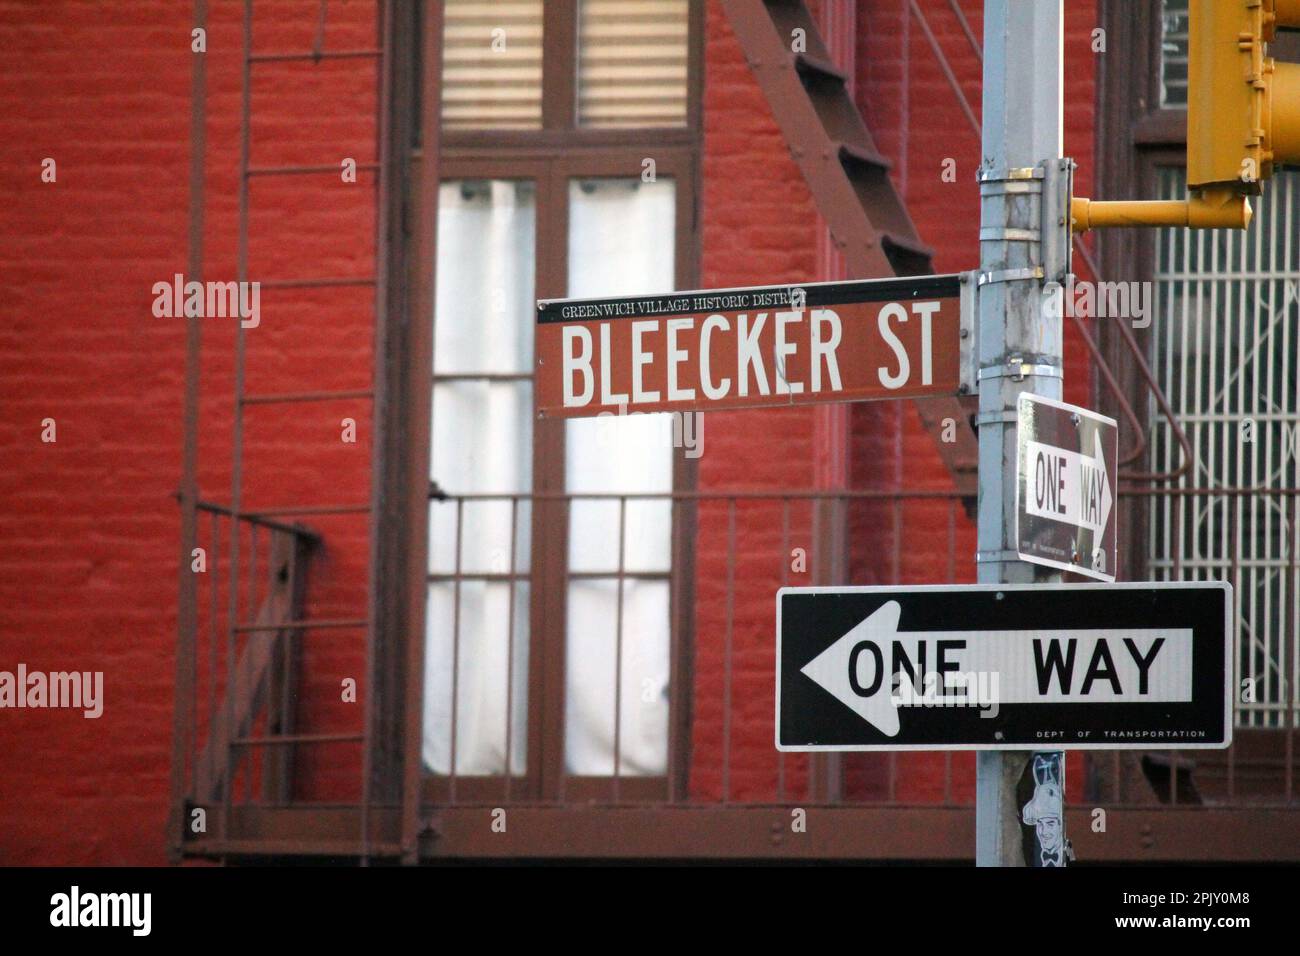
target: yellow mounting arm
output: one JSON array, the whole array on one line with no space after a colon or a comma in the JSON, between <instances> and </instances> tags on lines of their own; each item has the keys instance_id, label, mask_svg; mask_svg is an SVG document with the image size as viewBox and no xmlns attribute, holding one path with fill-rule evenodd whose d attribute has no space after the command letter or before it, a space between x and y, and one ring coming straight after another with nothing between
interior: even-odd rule
<instances>
[{"instance_id":1,"label":"yellow mounting arm","mask_svg":"<svg viewBox=\"0 0 1300 956\"><path fill-rule=\"evenodd\" d=\"M1096 228L1128 227L1247 228L1251 220L1252 211L1248 198L1232 190L1207 188L1182 200L1152 201L1094 201L1084 198L1073 198L1071 204L1072 228L1077 234Z\"/></svg>"}]
</instances>

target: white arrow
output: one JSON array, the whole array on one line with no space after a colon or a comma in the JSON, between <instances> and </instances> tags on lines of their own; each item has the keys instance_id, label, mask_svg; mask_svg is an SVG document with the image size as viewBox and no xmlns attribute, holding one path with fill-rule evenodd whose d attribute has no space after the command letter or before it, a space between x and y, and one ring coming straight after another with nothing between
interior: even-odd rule
<instances>
[{"instance_id":1,"label":"white arrow","mask_svg":"<svg viewBox=\"0 0 1300 956\"><path fill-rule=\"evenodd\" d=\"M983 685L997 688L997 704L1044 703L1188 702L1192 700L1192 629L1186 628L924 631L898 632L901 606L890 600L811 660L800 671L888 737L899 733L899 707L920 704L922 673L998 676ZM899 696L891 676L899 672L913 693Z\"/></svg>"},{"instance_id":2,"label":"white arrow","mask_svg":"<svg viewBox=\"0 0 1300 956\"><path fill-rule=\"evenodd\" d=\"M1094 448L1092 456L1031 440L1026 442L1026 460L1029 473L1026 477L1025 511L1029 514L1089 529L1099 534L1105 531L1112 506L1112 493L1103 452L1101 436L1099 430L1094 432Z\"/></svg>"}]
</instances>

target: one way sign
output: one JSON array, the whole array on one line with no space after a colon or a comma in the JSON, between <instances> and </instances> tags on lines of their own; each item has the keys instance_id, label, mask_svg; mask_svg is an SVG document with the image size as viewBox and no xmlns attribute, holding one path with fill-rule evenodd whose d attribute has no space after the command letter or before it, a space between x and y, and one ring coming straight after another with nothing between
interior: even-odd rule
<instances>
[{"instance_id":1,"label":"one way sign","mask_svg":"<svg viewBox=\"0 0 1300 956\"><path fill-rule=\"evenodd\" d=\"M1074 585L975 585L904 588L786 588L777 593L777 746L778 750L1212 748L1230 743L1230 586L1222 581L1148 584Z\"/></svg>"},{"instance_id":2,"label":"one way sign","mask_svg":"<svg viewBox=\"0 0 1300 956\"><path fill-rule=\"evenodd\" d=\"M1114 498L1117 474L1118 432L1115 420L1079 407L1024 393L1018 403L1017 553L1022 560L1113 582L1117 555Z\"/></svg>"}]
</instances>

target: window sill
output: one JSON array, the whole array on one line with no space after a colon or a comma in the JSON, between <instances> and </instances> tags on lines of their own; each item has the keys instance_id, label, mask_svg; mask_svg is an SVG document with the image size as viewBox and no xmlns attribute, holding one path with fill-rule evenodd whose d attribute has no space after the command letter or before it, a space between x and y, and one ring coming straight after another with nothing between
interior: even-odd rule
<instances>
[{"instance_id":1,"label":"window sill","mask_svg":"<svg viewBox=\"0 0 1300 956\"><path fill-rule=\"evenodd\" d=\"M1187 130L1187 110L1171 109L1157 109L1149 112L1135 120L1132 125L1131 134L1134 146L1139 148L1147 147L1183 146L1186 144Z\"/></svg>"}]
</instances>

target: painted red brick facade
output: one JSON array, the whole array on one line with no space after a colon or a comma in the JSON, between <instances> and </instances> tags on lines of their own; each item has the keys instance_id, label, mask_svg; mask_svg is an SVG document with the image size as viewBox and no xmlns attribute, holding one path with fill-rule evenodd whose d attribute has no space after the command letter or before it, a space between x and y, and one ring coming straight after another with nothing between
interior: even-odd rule
<instances>
[{"instance_id":1,"label":"painted red brick facade","mask_svg":"<svg viewBox=\"0 0 1300 956\"><path fill-rule=\"evenodd\" d=\"M0 350L0 442L0 668L103 670L106 714L96 721L59 710L5 710L0 722L0 860L7 863L164 863L176 627L179 520L174 494L180 477L185 323L152 315L153 284L187 272L191 5L176 3L0 3L0 164L5 222L0 250L0 301L5 319ZM282 177L259 178L251 187L250 279L372 274L373 191L364 172L354 186L328 175L306 184ZM251 412L246 422L246 506L368 498L370 404L338 403L302 411L270 407ZM261 66L254 84L253 165L374 159L376 95L374 65L325 64L311 69ZM374 290L362 287L292 295L263 290L263 324L249 333L248 390L265 392L369 387ZM213 3L207 39L209 93L206 278L234 280L242 4ZM205 324L200 488L209 499L229 498L231 322L215 318ZM320 615L353 614L364 605L367 557L365 516L319 522L328 543L311 574L311 612ZM259 13L255 47L262 51L310 49L317 5L281 3ZM338 687L342 675L360 675L359 638L307 648L307 681ZM374 6L333 5L330 43L374 46ZM358 722L351 713L304 715L318 729ZM360 423L356 445L339 441L344 416ZM41 183L44 158L56 160L57 182ZM45 418L55 419L57 442L40 441ZM333 778L347 768L330 768L320 780L327 791Z\"/></svg>"},{"instance_id":2,"label":"painted red brick facade","mask_svg":"<svg viewBox=\"0 0 1300 956\"><path fill-rule=\"evenodd\" d=\"M0 2L0 171L4 222L0 260L0 668L104 670L106 712L98 721L60 710L0 712L0 863L163 863L173 695L179 517L173 496L181 470L184 322L152 315L152 285L187 271L191 28L188 3ZM701 206L703 288L807 280L816 276L817 212L718 4L708 3ZM903 0L860 3L857 98L941 272L976 266L978 143ZM779 504L739 509L733 644L730 796L757 799L774 793L776 765L772 748L772 595L786 567ZM250 279L372 275L374 216L370 174L357 179L265 177L251 183ZM349 402L247 412L244 506L368 501L370 403ZM374 160L376 88L373 66L344 63L257 71L253 87L252 165ZM374 331L373 289L363 286L308 293L262 292L263 325L249 336L249 392L368 388ZM206 277L235 279L241 4L214 2L208 37ZM814 484L815 411L712 413L699 474L701 488L806 488ZM728 515L725 505L705 505L698 516L692 796L719 797ZM949 478L909 403L880 403L851 411L852 487L945 488ZM312 565L308 613L317 618L351 617L364 607L368 556L365 515L313 521L326 545ZM205 322L200 489L214 501L228 499L233 324ZM1093 129L1093 3L1068 3L1066 153L1080 159L1080 194L1089 192ZM947 560L947 505L908 508L900 581L931 581ZM306 649L304 698L329 701L343 677L362 675L360 635L326 636ZM884 510L858 509L850 536L852 584L890 580L893 528ZM256 50L310 49L316 4L272 4L258 18ZM945 4L925 4L933 29L977 113L980 64ZM899 759L899 799L938 800L945 756L929 753ZM331 4L328 41L342 48L374 45L373 4ZM348 798L356 792L357 766L302 758L311 796ZM1090 378L1081 342L1066 333L1067 399L1086 402ZM302 716L313 733L354 729L360 710L340 703ZM974 529L961 513L956 521L957 579L973 579ZM850 788L878 786L880 762L851 759ZM792 514L790 547L812 548L809 511ZM786 787L799 794L805 759L788 761ZM968 798L974 760L955 754L955 765ZM356 444L339 441L345 416L359 423ZM42 159L57 161L57 182L41 182ZM956 183L941 181L942 161L956 159ZM57 442L40 441L46 418L56 421ZM981 10L968 0L962 6L978 32ZM900 106L903 74L911 75L908 107Z\"/></svg>"}]
</instances>

